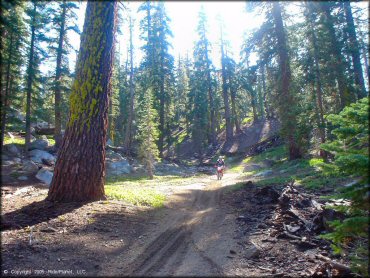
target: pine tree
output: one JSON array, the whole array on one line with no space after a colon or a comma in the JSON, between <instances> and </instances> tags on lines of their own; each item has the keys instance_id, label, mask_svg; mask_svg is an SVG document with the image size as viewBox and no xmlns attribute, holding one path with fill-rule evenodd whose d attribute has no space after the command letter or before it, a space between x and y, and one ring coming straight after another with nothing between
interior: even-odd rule
<instances>
[{"instance_id":1,"label":"pine tree","mask_svg":"<svg viewBox=\"0 0 370 278\"><path fill-rule=\"evenodd\" d=\"M28 52L27 78L26 85L26 90L27 94L26 101L26 133L25 142L26 150L28 150L30 142L31 136L31 99L36 97L35 93L37 89L41 88L35 83L40 81L40 76L39 67L41 60L47 56L47 54L40 46L41 42L50 41L45 35L49 29L48 22L49 24L49 10L46 4L38 1L31 1L30 5L26 11L29 17L30 33L31 33L30 44Z\"/></svg>"},{"instance_id":2,"label":"pine tree","mask_svg":"<svg viewBox=\"0 0 370 278\"><path fill-rule=\"evenodd\" d=\"M134 78L134 68L133 61L134 57L133 36L133 20L131 16L129 16L129 24L130 40L129 38L130 44L129 49L130 61L129 84L129 100L128 115L126 131L125 132L124 147L127 152L130 153L133 137L133 128L134 106L135 95Z\"/></svg>"},{"instance_id":3,"label":"pine tree","mask_svg":"<svg viewBox=\"0 0 370 278\"><path fill-rule=\"evenodd\" d=\"M233 132L231 120L231 115L230 111L229 98L228 89L227 78L226 65L227 57L225 54L225 42L223 38L223 31L221 26L221 35L220 39L221 53L221 64L222 68L221 72L222 78L222 89L224 105L224 115L225 119L226 135L226 142L230 142L231 139L232 141L233 136Z\"/></svg>"},{"instance_id":4,"label":"pine tree","mask_svg":"<svg viewBox=\"0 0 370 278\"><path fill-rule=\"evenodd\" d=\"M17 106L15 102L19 96L17 89L21 83L21 68L23 61L22 51L24 47L25 25L23 15L25 6L18 3L10 5L3 15L6 23L2 28L7 34L2 42L1 53L2 60L1 65L4 65L4 72L1 72L1 84L5 84L1 88L1 148L4 143L4 135L9 116L9 112Z\"/></svg>"},{"instance_id":5,"label":"pine tree","mask_svg":"<svg viewBox=\"0 0 370 278\"><path fill-rule=\"evenodd\" d=\"M74 81L70 101L70 117L60 149L48 195L48 200L65 202L78 201L90 201L104 198L105 148L108 119L108 100L111 93L111 79L114 57L114 41L117 6L117 2L96 2L92 1L87 3L86 13L79 54L76 66L76 77Z\"/></svg>"},{"instance_id":6,"label":"pine tree","mask_svg":"<svg viewBox=\"0 0 370 278\"><path fill-rule=\"evenodd\" d=\"M59 147L62 137L61 133L62 129L62 114L63 98L62 93L66 94L68 90L67 86L63 86L70 74L67 62L68 62L67 57L71 49L68 39L68 32L73 31L79 33L77 25L76 26L77 14L73 11L79 7L75 3L64 0L61 2L56 4L56 6L52 11L54 15L52 22L57 33L57 37L51 39L52 46L50 48L51 52L56 55L56 65L54 83L52 88L54 92L55 118L55 129L54 133L55 145Z\"/></svg>"},{"instance_id":7,"label":"pine tree","mask_svg":"<svg viewBox=\"0 0 370 278\"><path fill-rule=\"evenodd\" d=\"M166 13L164 3L159 1L155 7L153 18L153 50L155 54L155 62L152 73L154 94L155 98L155 107L157 110L159 117L159 137L158 142L159 156L163 158L164 144L165 137L170 136L170 131L166 128L167 124L165 112L167 107L170 105L171 95L171 86L173 82L174 57L169 53L170 42L169 44L168 38L173 36L169 26L170 20Z\"/></svg>"}]
</instances>

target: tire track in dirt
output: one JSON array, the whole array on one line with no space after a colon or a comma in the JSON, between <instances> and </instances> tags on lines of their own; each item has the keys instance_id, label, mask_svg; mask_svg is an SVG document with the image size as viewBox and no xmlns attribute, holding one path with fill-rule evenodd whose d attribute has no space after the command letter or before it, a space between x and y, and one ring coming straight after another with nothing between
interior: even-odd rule
<instances>
[{"instance_id":1,"label":"tire track in dirt","mask_svg":"<svg viewBox=\"0 0 370 278\"><path fill-rule=\"evenodd\" d=\"M219 205L222 192L222 182L207 179L202 181L206 184L203 189L193 189L181 190L176 193L179 198L174 198L166 211L168 213L157 227L157 230L148 233L154 235L152 239L136 253L140 252L129 264L123 267L125 275L134 276L150 276L157 275L162 276L175 275L191 275L190 271L197 275L204 274L208 276L224 276L224 261L219 259L220 257L224 258L224 252L217 257L214 253L215 245L221 245L213 238L216 233L216 235L225 215L221 210ZM227 227L229 230L233 227Z\"/></svg>"}]
</instances>

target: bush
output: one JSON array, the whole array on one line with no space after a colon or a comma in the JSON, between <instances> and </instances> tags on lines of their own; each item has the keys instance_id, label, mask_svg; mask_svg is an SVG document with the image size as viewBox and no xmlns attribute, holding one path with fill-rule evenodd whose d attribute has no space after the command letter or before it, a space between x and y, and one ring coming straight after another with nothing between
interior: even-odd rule
<instances>
[{"instance_id":1,"label":"bush","mask_svg":"<svg viewBox=\"0 0 370 278\"><path fill-rule=\"evenodd\" d=\"M334 232L325 235L324 237L332 241L334 251L338 253L344 252L344 249L349 250L352 258L356 258L354 269L358 271L363 275L368 276L366 265L368 261L367 255L360 257L357 254L367 254L363 252L356 248L350 248L350 246L358 246L357 242L367 241L369 217L368 215L369 203L369 176L368 172L369 166L369 146L368 142L369 130L369 111L368 98L364 98L344 108L338 115L328 115L327 120L332 124L334 128L331 132L334 138L332 141L322 144L322 148L334 155L334 159L332 163L326 163L324 167L327 171L334 172L344 176L351 176L356 178L356 182L350 186L340 189L337 198L348 198L351 202L351 206L346 209L347 219L341 222L339 221L332 222L332 226L335 228ZM354 242L354 244L347 244L350 242Z\"/></svg>"}]
</instances>

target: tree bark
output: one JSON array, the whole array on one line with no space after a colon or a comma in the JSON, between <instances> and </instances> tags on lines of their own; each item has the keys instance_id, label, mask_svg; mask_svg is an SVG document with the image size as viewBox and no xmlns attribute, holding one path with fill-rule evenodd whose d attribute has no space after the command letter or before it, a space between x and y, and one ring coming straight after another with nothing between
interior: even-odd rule
<instances>
[{"instance_id":1,"label":"tree bark","mask_svg":"<svg viewBox=\"0 0 370 278\"><path fill-rule=\"evenodd\" d=\"M356 31L353 18L350 2L348 0L343 2L347 26L347 30L350 43L350 51L352 58L355 80L356 85L359 87L358 94L358 98L362 98L366 96L366 93L364 81L362 68L360 58L360 54L358 42L356 36Z\"/></svg>"},{"instance_id":2,"label":"tree bark","mask_svg":"<svg viewBox=\"0 0 370 278\"><path fill-rule=\"evenodd\" d=\"M27 94L26 99L26 127L25 144L26 152L29 148L31 136L31 100L32 86L34 71L34 54L35 34L35 30L36 12L37 6L36 2L33 2L34 8L33 6L33 11L31 25L31 35L30 50L28 63L27 74L27 85L26 90Z\"/></svg>"},{"instance_id":3,"label":"tree bark","mask_svg":"<svg viewBox=\"0 0 370 278\"><path fill-rule=\"evenodd\" d=\"M133 27L131 15L129 19L130 23L130 67L129 84L129 88L130 96L128 116L127 125L125 136L124 147L125 148L127 153L130 154L131 150L132 136L132 126L134 111L134 84L133 77L134 79L133 58L133 43L132 39L133 33L132 35Z\"/></svg>"},{"instance_id":4,"label":"tree bark","mask_svg":"<svg viewBox=\"0 0 370 278\"><path fill-rule=\"evenodd\" d=\"M61 19L61 24L59 33L59 37L57 53L56 69L55 82L55 89L54 93L55 105L55 129L54 133L55 145L58 149L59 148L61 141L61 84L62 62L63 47L65 32L66 9L66 2L67 1L63 0L62 5L63 5Z\"/></svg>"},{"instance_id":5,"label":"tree bark","mask_svg":"<svg viewBox=\"0 0 370 278\"><path fill-rule=\"evenodd\" d=\"M111 81L114 56L114 36L116 28L117 2L110 2L88 1L83 31L81 38L81 44L76 67L76 76L72 88L69 120L58 155L53 177L48 195L48 200L64 202L80 202L104 199L105 151L108 121L108 100L111 95Z\"/></svg>"},{"instance_id":6,"label":"tree bark","mask_svg":"<svg viewBox=\"0 0 370 278\"><path fill-rule=\"evenodd\" d=\"M294 107L296 104L292 92L290 92L291 73L290 69L288 52L287 47L286 36L284 30L283 22L281 12L281 7L279 2L273 2L273 7L272 11L275 25L275 31L277 38L278 51L280 71L281 77L281 81L279 93L280 97L279 102L280 100L279 106L281 122L287 138L289 150L289 159L291 160L296 159L301 157L301 153L300 148L296 141L295 135L297 122L295 116Z\"/></svg>"}]
</instances>

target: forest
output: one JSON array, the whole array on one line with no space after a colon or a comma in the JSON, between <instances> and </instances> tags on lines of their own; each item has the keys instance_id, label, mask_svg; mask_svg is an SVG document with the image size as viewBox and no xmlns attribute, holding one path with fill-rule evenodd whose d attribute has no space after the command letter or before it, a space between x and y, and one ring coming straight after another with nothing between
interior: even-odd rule
<instances>
[{"instance_id":1,"label":"forest","mask_svg":"<svg viewBox=\"0 0 370 278\"><path fill-rule=\"evenodd\" d=\"M179 38L186 33L173 33L177 20L170 17L170 1L39 1L3 0L1 4L1 192L2 274L14 276L34 275L101 276L182 276L361 277L368 277L369 164L369 6L362 1L240 2L245 25L241 46L232 39L232 23L210 12L213 2L201 2L197 7L193 46L185 52L180 51ZM218 177L218 160L224 160L225 166Z\"/></svg>"}]
</instances>

